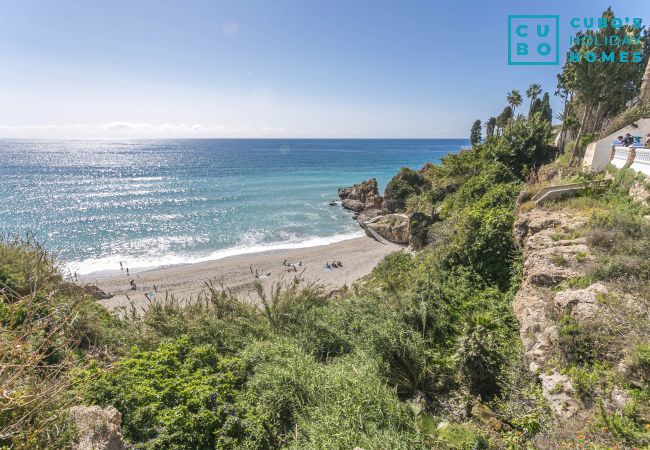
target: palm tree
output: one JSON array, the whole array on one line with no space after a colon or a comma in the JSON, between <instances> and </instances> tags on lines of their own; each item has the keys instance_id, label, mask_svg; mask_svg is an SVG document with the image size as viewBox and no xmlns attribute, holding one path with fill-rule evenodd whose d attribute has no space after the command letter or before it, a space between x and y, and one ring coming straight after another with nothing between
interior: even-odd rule
<instances>
[{"instance_id":1,"label":"palm tree","mask_svg":"<svg viewBox=\"0 0 650 450\"><path fill-rule=\"evenodd\" d=\"M534 101L538 98L542 91L542 88L540 84L535 84L530 85L526 92L526 97L530 98L529 117L530 117Z\"/></svg>"},{"instance_id":2,"label":"palm tree","mask_svg":"<svg viewBox=\"0 0 650 450\"><path fill-rule=\"evenodd\" d=\"M507 100L512 109L512 116L514 119L515 115L515 111L517 107L519 107L522 103L522 97L519 91L517 90L512 90L507 96Z\"/></svg>"}]
</instances>

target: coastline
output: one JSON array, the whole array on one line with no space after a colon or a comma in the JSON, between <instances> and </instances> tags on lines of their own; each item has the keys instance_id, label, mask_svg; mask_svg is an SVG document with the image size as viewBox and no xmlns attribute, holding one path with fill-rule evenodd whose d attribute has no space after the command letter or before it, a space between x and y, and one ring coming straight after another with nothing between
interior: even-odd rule
<instances>
[{"instance_id":1,"label":"coastline","mask_svg":"<svg viewBox=\"0 0 650 450\"><path fill-rule=\"evenodd\" d=\"M291 281L296 276L300 276L302 280L321 284L328 290L335 290L350 284L368 274L387 255L402 248L397 244L381 243L365 236L323 245L290 249L277 249L263 252L242 254L209 261L165 267L133 273L128 278L125 272L114 276L84 277L83 282L97 286L106 292L113 294L112 298L98 301L109 310L130 306L132 302L136 309L143 309L150 303L145 294L153 293L155 284L158 299L163 298L166 294L173 295L181 301L195 299L206 287L207 282L226 287L235 295L242 299L257 298L253 293L253 283L256 279L251 270L257 270L262 277L258 279L267 290L274 283ZM291 263L303 262L296 272L289 272L288 267L283 265L284 259ZM343 267L332 269L325 269L325 263L333 261L342 261ZM130 280L134 280L137 290L131 290Z\"/></svg>"}]
</instances>

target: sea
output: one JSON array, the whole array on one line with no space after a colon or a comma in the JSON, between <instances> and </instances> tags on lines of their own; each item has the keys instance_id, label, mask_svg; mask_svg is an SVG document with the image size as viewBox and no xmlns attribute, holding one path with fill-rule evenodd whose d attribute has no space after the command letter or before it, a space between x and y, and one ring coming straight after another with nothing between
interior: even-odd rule
<instances>
[{"instance_id":1,"label":"sea","mask_svg":"<svg viewBox=\"0 0 650 450\"><path fill-rule=\"evenodd\" d=\"M348 212L329 203L337 198L337 189L375 177L382 192L389 180L403 166L417 169L427 162L439 163L443 156L469 146L467 139L184 139L128 141L102 140L0 140L0 230L4 236L32 234L52 252L68 272L91 276L103 276L120 272L120 261L133 272L165 266L206 261L240 254L323 245L362 236L363 232Z\"/></svg>"}]
</instances>

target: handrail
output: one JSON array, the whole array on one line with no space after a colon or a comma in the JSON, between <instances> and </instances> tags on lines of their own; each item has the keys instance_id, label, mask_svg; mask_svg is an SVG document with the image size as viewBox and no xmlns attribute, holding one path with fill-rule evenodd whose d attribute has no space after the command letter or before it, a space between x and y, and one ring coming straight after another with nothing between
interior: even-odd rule
<instances>
[{"instance_id":1,"label":"handrail","mask_svg":"<svg viewBox=\"0 0 650 450\"><path fill-rule=\"evenodd\" d=\"M560 196L573 195L584 190L592 187L596 187L607 184L609 180L597 180L593 181L552 186L544 188L537 192L530 200L535 201L536 205L540 205L543 201Z\"/></svg>"}]
</instances>

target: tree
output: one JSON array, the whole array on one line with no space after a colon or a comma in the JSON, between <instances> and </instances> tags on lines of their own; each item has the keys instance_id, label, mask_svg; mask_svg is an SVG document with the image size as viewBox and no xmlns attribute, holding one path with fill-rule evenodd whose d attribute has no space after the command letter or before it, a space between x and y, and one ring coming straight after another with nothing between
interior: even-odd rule
<instances>
[{"instance_id":1,"label":"tree","mask_svg":"<svg viewBox=\"0 0 650 450\"><path fill-rule=\"evenodd\" d=\"M480 143L482 139L481 132L481 121L477 119L473 124L472 129L471 127L470 139L471 145L474 146Z\"/></svg>"},{"instance_id":2,"label":"tree","mask_svg":"<svg viewBox=\"0 0 650 450\"><path fill-rule=\"evenodd\" d=\"M497 124L498 126L501 130L507 126L513 117L513 111L511 107L507 105L497 119Z\"/></svg>"},{"instance_id":3,"label":"tree","mask_svg":"<svg viewBox=\"0 0 650 450\"><path fill-rule=\"evenodd\" d=\"M550 98L548 92L546 92L543 97L541 103L541 115L543 120L549 122L547 123L552 123L553 115L552 110L550 104Z\"/></svg>"},{"instance_id":4,"label":"tree","mask_svg":"<svg viewBox=\"0 0 650 450\"><path fill-rule=\"evenodd\" d=\"M486 139L491 137L494 135L495 129L497 125L497 119L494 117L490 117L488 121L486 123Z\"/></svg>"},{"instance_id":5,"label":"tree","mask_svg":"<svg viewBox=\"0 0 650 450\"><path fill-rule=\"evenodd\" d=\"M535 114L540 114L542 111L542 100L538 98L535 100L531 106L529 113L529 119L535 116Z\"/></svg>"},{"instance_id":6,"label":"tree","mask_svg":"<svg viewBox=\"0 0 650 450\"><path fill-rule=\"evenodd\" d=\"M507 100L509 104L512 109L512 115L514 118L515 114L516 108L520 106L522 103L522 97L519 91L517 90L512 90L507 96Z\"/></svg>"},{"instance_id":7,"label":"tree","mask_svg":"<svg viewBox=\"0 0 650 450\"><path fill-rule=\"evenodd\" d=\"M568 131L572 131L571 125L574 123L568 123L569 118L575 119L575 115L573 115L571 111L572 93L570 90L565 87L560 87L556 90L555 95L560 97L563 101L562 111L555 117L562 122L562 126L558 146L563 153L564 149L564 145ZM561 84L562 74L558 74L558 86Z\"/></svg>"},{"instance_id":8,"label":"tree","mask_svg":"<svg viewBox=\"0 0 650 450\"><path fill-rule=\"evenodd\" d=\"M632 52L647 52L646 36L642 37L640 31L629 25L614 27L611 20L616 16L610 7L601 15L608 22L606 27L578 32L566 57L566 61L561 74L558 78L558 89L572 91L574 102L578 103L572 111L580 111L581 119L575 146L572 152L572 163L577 164L582 158L581 138L584 134L597 131L607 117L613 116L621 112L629 101L638 94L645 66L643 58L637 63L632 61ZM630 62L622 63L617 62L625 51ZM612 56L615 62L602 62L603 55ZM586 58L588 54L596 55L596 61L587 63ZM619 42L609 37L618 37ZM636 39L629 39L632 35Z\"/></svg>"},{"instance_id":9,"label":"tree","mask_svg":"<svg viewBox=\"0 0 650 450\"><path fill-rule=\"evenodd\" d=\"M532 112L533 104L537 98L538 98L542 91L541 85L536 83L530 85L526 92L526 96L531 99L530 100L529 113L529 118L532 117Z\"/></svg>"}]
</instances>

